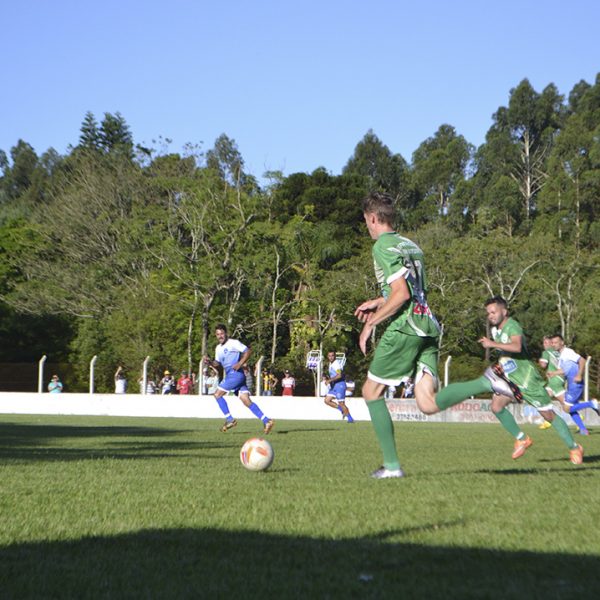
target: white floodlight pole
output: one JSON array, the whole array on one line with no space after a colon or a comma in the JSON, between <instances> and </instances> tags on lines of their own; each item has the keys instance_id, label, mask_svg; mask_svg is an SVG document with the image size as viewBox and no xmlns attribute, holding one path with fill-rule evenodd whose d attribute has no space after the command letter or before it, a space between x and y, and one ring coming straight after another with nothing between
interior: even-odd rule
<instances>
[{"instance_id":1,"label":"white floodlight pole","mask_svg":"<svg viewBox=\"0 0 600 600\"><path fill-rule=\"evenodd\" d=\"M589 399L589 368L592 356L588 356L585 363L584 378L584 400L586 403Z\"/></svg>"},{"instance_id":2,"label":"white floodlight pole","mask_svg":"<svg viewBox=\"0 0 600 600\"><path fill-rule=\"evenodd\" d=\"M94 393L94 382L95 364L97 360L97 355L94 355L90 362L89 375L89 393L92 394Z\"/></svg>"},{"instance_id":3,"label":"white floodlight pole","mask_svg":"<svg viewBox=\"0 0 600 600\"><path fill-rule=\"evenodd\" d=\"M147 384L148 376L147 372L149 360L150 360L150 356L147 356L144 361L143 364L142 388L142 394L146 396L147 390Z\"/></svg>"},{"instance_id":4,"label":"white floodlight pole","mask_svg":"<svg viewBox=\"0 0 600 600\"><path fill-rule=\"evenodd\" d=\"M38 367L38 393L42 393L43 392L44 370L44 365L46 361L47 357L46 355L43 355L39 362Z\"/></svg>"},{"instance_id":5,"label":"white floodlight pole","mask_svg":"<svg viewBox=\"0 0 600 600\"><path fill-rule=\"evenodd\" d=\"M448 356L448 357L445 362L444 371L444 387L447 387L449 383L449 371L450 365L452 358L452 356Z\"/></svg>"}]
</instances>

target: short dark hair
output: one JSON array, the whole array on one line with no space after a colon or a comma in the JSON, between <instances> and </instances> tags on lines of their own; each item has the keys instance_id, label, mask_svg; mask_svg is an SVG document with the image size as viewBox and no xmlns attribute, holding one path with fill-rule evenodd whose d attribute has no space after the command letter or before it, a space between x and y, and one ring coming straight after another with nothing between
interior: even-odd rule
<instances>
[{"instance_id":1,"label":"short dark hair","mask_svg":"<svg viewBox=\"0 0 600 600\"><path fill-rule=\"evenodd\" d=\"M484 305L487 307L488 306L492 304L497 304L502 306L506 309L508 308L508 304L507 302L503 297L499 296L494 296L486 300Z\"/></svg>"},{"instance_id":2,"label":"short dark hair","mask_svg":"<svg viewBox=\"0 0 600 600\"><path fill-rule=\"evenodd\" d=\"M393 227L395 222L396 214L394 200L391 195L381 192L370 192L363 200L362 205L363 213L371 214L375 214L379 222Z\"/></svg>"},{"instance_id":3,"label":"short dark hair","mask_svg":"<svg viewBox=\"0 0 600 600\"><path fill-rule=\"evenodd\" d=\"M222 323L218 323L215 327L215 331L217 330L221 330L227 333L227 329L226 325Z\"/></svg>"},{"instance_id":4,"label":"short dark hair","mask_svg":"<svg viewBox=\"0 0 600 600\"><path fill-rule=\"evenodd\" d=\"M562 335L558 333L556 333L551 336L548 336L553 339L555 338L559 338L562 341L564 342L564 339Z\"/></svg>"}]
</instances>

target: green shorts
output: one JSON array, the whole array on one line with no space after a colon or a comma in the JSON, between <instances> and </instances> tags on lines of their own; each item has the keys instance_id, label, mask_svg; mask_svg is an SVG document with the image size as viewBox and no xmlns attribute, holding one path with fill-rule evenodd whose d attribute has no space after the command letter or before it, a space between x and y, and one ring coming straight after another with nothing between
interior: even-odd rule
<instances>
[{"instance_id":1,"label":"green shorts","mask_svg":"<svg viewBox=\"0 0 600 600\"><path fill-rule=\"evenodd\" d=\"M368 378L376 382L396 386L400 384L402 380L408 377L414 378L425 368L437 381L438 375L438 338L430 337L421 337L398 332L397 330L388 328L384 333L378 344L372 361L369 368Z\"/></svg>"},{"instance_id":2,"label":"green shorts","mask_svg":"<svg viewBox=\"0 0 600 600\"><path fill-rule=\"evenodd\" d=\"M546 389L551 397L557 397L565 393L565 382L563 378L559 376L555 376L549 378L546 383Z\"/></svg>"},{"instance_id":3,"label":"green shorts","mask_svg":"<svg viewBox=\"0 0 600 600\"><path fill-rule=\"evenodd\" d=\"M515 382L518 386L523 395L523 399L524 401L538 410L552 410L552 400L544 386L544 380L535 378L529 381L526 386Z\"/></svg>"}]
</instances>

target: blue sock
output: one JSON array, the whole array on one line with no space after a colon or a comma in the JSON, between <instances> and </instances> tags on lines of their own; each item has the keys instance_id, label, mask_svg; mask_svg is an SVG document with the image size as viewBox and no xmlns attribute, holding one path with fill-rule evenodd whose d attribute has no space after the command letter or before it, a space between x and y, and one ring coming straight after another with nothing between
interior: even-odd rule
<instances>
[{"instance_id":1,"label":"blue sock","mask_svg":"<svg viewBox=\"0 0 600 600\"><path fill-rule=\"evenodd\" d=\"M226 400L222 397L216 399L217 402L221 410L225 416L227 421L233 421L233 418L230 413Z\"/></svg>"},{"instance_id":2,"label":"blue sock","mask_svg":"<svg viewBox=\"0 0 600 600\"><path fill-rule=\"evenodd\" d=\"M571 408L570 413L569 413L572 419L579 428L581 432L587 432L587 430L578 412L574 411Z\"/></svg>"},{"instance_id":3,"label":"blue sock","mask_svg":"<svg viewBox=\"0 0 600 600\"><path fill-rule=\"evenodd\" d=\"M586 402L581 402L574 404L570 407L570 411L579 411L588 408L594 408L594 404L592 402L588 401Z\"/></svg>"},{"instance_id":4,"label":"blue sock","mask_svg":"<svg viewBox=\"0 0 600 600\"><path fill-rule=\"evenodd\" d=\"M264 414L258 406L258 405L253 402L248 406L248 407L251 412L258 418L265 423L269 420Z\"/></svg>"},{"instance_id":5,"label":"blue sock","mask_svg":"<svg viewBox=\"0 0 600 600\"><path fill-rule=\"evenodd\" d=\"M343 410L341 406L338 403L337 408L343 415Z\"/></svg>"}]
</instances>

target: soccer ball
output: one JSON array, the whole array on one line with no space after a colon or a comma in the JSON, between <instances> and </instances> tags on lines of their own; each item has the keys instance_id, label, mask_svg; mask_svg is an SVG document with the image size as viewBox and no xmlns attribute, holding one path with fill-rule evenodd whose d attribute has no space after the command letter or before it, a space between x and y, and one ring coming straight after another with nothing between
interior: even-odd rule
<instances>
[{"instance_id":1,"label":"soccer ball","mask_svg":"<svg viewBox=\"0 0 600 600\"><path fill-rule=\"evenodd\" d=\"M240 451L240 459L243 466L247 469L253 471L261 471L265 470L272 464L274 457L274 452L272 446L267 440L260 438L251 438L245 442Z\"/></svg>"}]
</instances>

